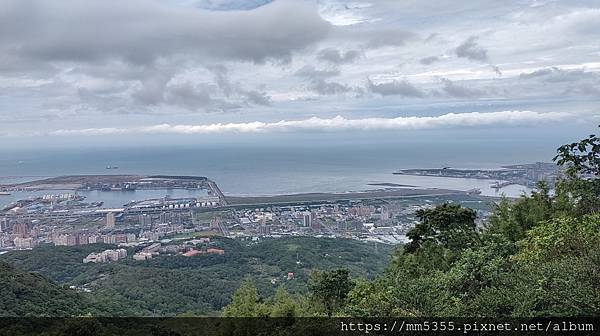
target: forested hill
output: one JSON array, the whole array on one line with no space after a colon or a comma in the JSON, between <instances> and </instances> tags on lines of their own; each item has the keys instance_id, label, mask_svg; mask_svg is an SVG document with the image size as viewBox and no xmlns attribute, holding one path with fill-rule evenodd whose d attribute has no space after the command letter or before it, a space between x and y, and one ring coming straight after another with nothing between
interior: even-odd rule
<instances>
[{"instance_id":1,"label":"forested hill","mask_svg":"<svg viewBox=\"0 0 600 336\"><path fill-rule=\"evenodd\" d=\"M345 239L302 237L288 237L264 239L259 242L243 241L214 237L215 246L225 250L225 255L200 255L192 257L162 255L147 261L134 261L129 257L122 261L97 264L83 264L82 259L91 252L115 247L102 244L69 247L53 246L41 246L28 251L16 251L1 255L0 259L10 263L19 269L38 272L61 285L71 285L91 290L91 293L81 293L91 304L91 315L146 316L171 316L185 313L197 315L216 314L230 302L233 292L245 278L252 279L257 285L262 295L268 296L281 286L291 293L306 293L309 272L315 269L330 269L341 267L348 268L353 276L371 278L384 271L390 260L392 246ZM293 273L293 277L288 280L288 273Z\"/></svg>"},{"instance_id":2,"label":"forested hill","mask_svg":"<svg viewBox=\"0 0 600 336\"><path fill-rule=\"evenodd\" d=\"M87 308L87 304L84 298L78 293L73 290L66 288L56 284L39 274L23 272L4 262L0 261L0 315L5 316L78 316L84 314Z\"/></svg>"}]
</instances>

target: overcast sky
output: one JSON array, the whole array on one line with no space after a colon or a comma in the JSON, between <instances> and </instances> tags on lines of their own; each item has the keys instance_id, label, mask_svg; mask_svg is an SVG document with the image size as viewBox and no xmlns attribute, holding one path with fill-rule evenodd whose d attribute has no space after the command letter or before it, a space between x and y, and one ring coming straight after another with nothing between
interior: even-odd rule
<instances>
[{"instance_id":1,"label":"overcast sky","mask_svg":"<svg viewBox=\"0 0 600 336\"><path fill-rule=\"evenodd\" d=\"M568 130L575 135L592 130L600 121L600 6L598 0L528 0L428 1L246 0L1 0L0 5L0 147L29 140L76 139L82 143L103 137L135 136L140 139L169 135L197 137L255 134L268 138L269 134L313 132L407 132L456 129L503 129L518 133L522 129Z\"/></svg>"}]
</instances>

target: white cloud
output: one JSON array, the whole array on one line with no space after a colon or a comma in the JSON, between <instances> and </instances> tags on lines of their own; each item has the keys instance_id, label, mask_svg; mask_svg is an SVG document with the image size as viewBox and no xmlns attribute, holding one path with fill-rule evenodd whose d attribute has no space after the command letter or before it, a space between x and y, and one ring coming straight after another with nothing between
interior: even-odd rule
<instances>
[{"instance_id":1,"label":"white cloud","mask_svg":"<svg viewBox=\"0 0 600 336\"><path fill-rule=\"evenodd\" d=\"M330 118L322 118L314 117L302 120L283 120L276 122L263 122L257 121L245 123L219 123L203 125L178 125L162 124L150 126L127 128L106 128L68 129L49 132L48 135L102 135L125 134L187 134L246 133L309 131L394 131L445 128L500 126L516 126L537 124L543 122L555 122L567 119L571 115L560 112L551 112L543 113L531 111L501 111L484 113L480 112L450 113L438 116L428 117L369 118L357 119L347 119L341 116Z\"/></svg>"},{"instance_id":2,"label":"white cloud","mask_svg":"<svg viewBox=\"0 0 600 336\"><path fill-rule=\"evenodd\" d=\"M432 117L449 111L558 110L571 113L573 120L584 111L597 110L600 75L598 32L600 20L599 0L541 1L526 0L459 2L448 0L350 0L128 0L50 1L36 0L0 0L0 133L29 134L39 131L89 129L93 132L119 133L125 125L169 125L164 132L181 132L171 125L184 124L181 128L207 129L213 123L218 132L238 132L249 125L242 122L292 120L308 126L307 116L332 117L339 114L351 119L342 123L347 126L356 118L380 117L380 111ZM253 132L288 130L301 127L288 121L276 127L273 123L258 124ZM532 73L557 68L545 76L520 76ZM310 126L317 129L337 129L323 126ZM137 133L151 133L138 126Z\"/></svg>"}]
</instances>

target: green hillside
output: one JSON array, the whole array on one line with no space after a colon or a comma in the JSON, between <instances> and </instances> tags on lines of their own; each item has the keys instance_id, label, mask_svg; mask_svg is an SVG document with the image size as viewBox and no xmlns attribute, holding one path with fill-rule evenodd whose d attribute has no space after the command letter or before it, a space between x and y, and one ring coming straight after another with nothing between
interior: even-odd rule
<instances>
[{"instance_id":1,"label":"green hillside","mask_svg":"<svg viewBox=\"0 0 600 336\"><path fill-rule=\"evenodd\" d=\"M52 282L40 274L30 273L21 271L4 262L0 261L0 316L77 316L86 313L86 301L82 296L73 290L62 287Z\"/></svg>"},{"instance_id":2,"label":"green hillside","mask_svg":"<svg viewBox=\"0 0 600 336\"><path fill-rule=\"evenodd\" d=\"M93 315L170 316L185 313L204 315L215 314L230 302L232 294L245 278L252 279L257 285L260 293L266 296L274 293L277 287L282 286L292 293L306 293L309 273L314 269L346 268L355 276L371 278L382 272L388 263L392 247L387 245L368 243L353 240L303 237L287 237L275 239L266 239L259 242L242 241L223 238L213 238L215 246L222 248L226 251L225 255L207 255L191 257L164 255L142 262L130 259L102 264L83 264L82 259L91 251L100 251L111 246L102 244L70 247L41 246L29 251L16 251L0 256L0 260L4 260L23 270L38 272L59 283L89 289L92 293L82 293L92 304L91 311ZM294 273L293 280L286 279L289 272Z\"/></svg>"}]
</instances>

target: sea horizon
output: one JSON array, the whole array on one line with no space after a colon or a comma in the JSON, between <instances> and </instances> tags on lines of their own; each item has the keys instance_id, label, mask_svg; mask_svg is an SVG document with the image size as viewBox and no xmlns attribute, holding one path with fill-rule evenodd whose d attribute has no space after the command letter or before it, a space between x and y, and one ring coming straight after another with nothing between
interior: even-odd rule
<instances>
[{"instance_id":1,"label":"sea horizon","mask_svg":"<svg viewBox=\"0 0 600 336\"><path fill-rule=\"evenodd\" d=\"M552 161L548 159L543 160L544 155L514 151L518 155L512 155L511 150L505 147L492 148L488 151L480 151L474 156L471 151L462 152L455 150L451 153L448 147L427 144L404 146L392 143L375 146L336 143L328 145L303 147L293 146L285 148L269 145L248 147L226 145L137 148L106 148L35 150L24 152L12 152L0 151L0 184L16 183L67 175L103 175L107 174L142 175L184 175L205 176L215 181L227 196L266 196L307 193L338 193L381 189L385 187L372 184L390 183L405 185L423 189L433 188L459 190L481 189L484 196L500 196L517 197L531 189L516 185L508 186L497 191L489 187L492 180L400 175L393 175L396 170L412 168L440 168L448 166L459 169L500 169L504 165ZM430 155L411 155L414 151L423 152L429 151Z\"/></svg>"}]
</instances>

